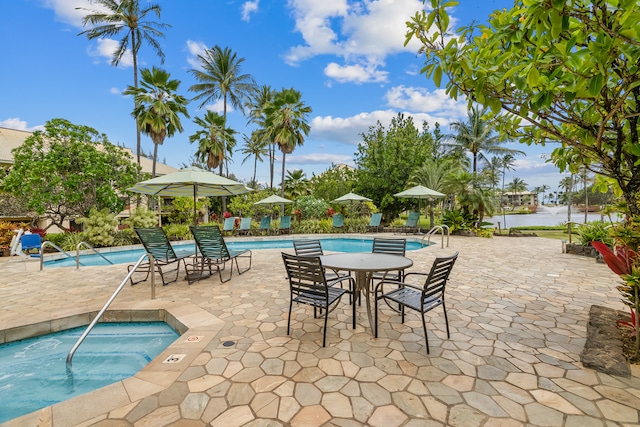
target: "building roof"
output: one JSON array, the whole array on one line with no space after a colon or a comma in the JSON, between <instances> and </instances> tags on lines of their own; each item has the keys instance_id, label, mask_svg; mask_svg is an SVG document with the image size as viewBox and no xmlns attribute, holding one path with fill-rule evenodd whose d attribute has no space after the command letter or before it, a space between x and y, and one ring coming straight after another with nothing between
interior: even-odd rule
<instances>
[{"instance_id":1,"label":"building roof","mask_svg":"<svg viewBox=\"0 0 640 427\"><path fill-rule=\"evenodd\" d=\"M23 144L24 140L30 136L33 132L12 129L0 127L0 166L10 166L14 163L12 150ZM156 163L156 175L163 175L177 171L177 169L168 165L158 162ZM152 159L141 156L140 162L143 172L151 173L153 163ZM125 147L120 147L128 153L134 162L136 162L136 157L132 150Z\"/></svg>"}]
</instances>

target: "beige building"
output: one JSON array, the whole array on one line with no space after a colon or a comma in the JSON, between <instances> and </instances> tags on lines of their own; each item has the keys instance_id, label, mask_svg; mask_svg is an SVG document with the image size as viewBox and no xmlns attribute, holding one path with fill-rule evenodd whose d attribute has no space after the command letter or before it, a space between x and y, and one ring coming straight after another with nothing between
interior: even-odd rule
<instances>
[{"instance_id":1,"label":"beige building","mask_svg":"<svg viewBox=\"0 0 640 427\"><path fill-rule=\"evenodd\" d=\"M520 192L504 193L504 197L506 198L506 204L510 206L538 206L538 193L534 192L530 192Z\"/></svg>"},{"instance_id":2,"label":"beige building","mask_svg":"<svg viewBox=\"0 0 640 427\"><path fill-rule=\"evenodd\" d=\"M22 145L26 138L30 136L33 132L12 129L0 127L0 169L8 169L14 164L12 150ZM33 214L18 211L8 203L0 203L0 220L19 221L31 221ZM162 163L156 163L156 175L162 175L177 171L177 169ZM143 171L151 174L153 161L145 157L141 157L141 166ZM129 208L130 206L128 202L126 209L117 216L122 217L128 217L130 213ZM122 147L130 156L132 161L136 161L136 157L131 149ZM44 228L45 224L39 222L38 226Z\"/></svg>"}]
</instances>

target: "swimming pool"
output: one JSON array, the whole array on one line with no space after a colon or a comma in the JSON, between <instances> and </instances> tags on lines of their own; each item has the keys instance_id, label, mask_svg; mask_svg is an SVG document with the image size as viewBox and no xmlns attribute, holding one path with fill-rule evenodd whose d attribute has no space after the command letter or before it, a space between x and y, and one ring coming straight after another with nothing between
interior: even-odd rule
<instances>
[{"instance_id":1,"label":"swimming pool","mask_svg":"<svg viewBox=\"0 0 640 427\"><path fill-rule=\"evenodd\" d=\"M67 371L66 358L70 349L84 331L87 326L0 345L0 393L3 397L0 412L0 423L105 386L135 375L143 367L177 339L179 335L165 322L143 322L138 323L98 323L75 353L71 370Z\"/></svg>"},{"instance_id":2,"label":"swimming pool","mask_svg":"<svg viewBox=\"0 0 640 427\"><path fill-rule=\"evenodd\" d=\"M334 252L371 252L373 244L373 238L320 238L321 244L325 251ZM258 240L243 239L243 240L227 241L228 249L241 250L280 249L289 249L293 250L293 239L280 239ZM101 253L114 264L129 263L134 263L145 253L143 249L138 249L134 250L130 250L107 252ZM100 266L109 264L101 257L94 254L82 255L80 259L82 266ZM76 265L75 257L73 258L64 258L56 260L44 261L44 266L49 267L67 267ZM426 241L424 244L418 241L407 240L406 247L406 251L416 250L426 246ZM193 252L194 248L194 244L176 244L174 248Z\"/></svg>"}]
</instances>

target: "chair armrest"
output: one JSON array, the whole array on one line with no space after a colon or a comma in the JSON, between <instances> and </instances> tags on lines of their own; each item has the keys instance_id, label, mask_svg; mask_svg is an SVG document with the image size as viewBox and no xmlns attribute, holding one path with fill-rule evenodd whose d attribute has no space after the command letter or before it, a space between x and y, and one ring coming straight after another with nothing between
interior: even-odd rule
<instances>
[{"instance_id":1,"label":"chair armrest","mask_svg":"<svg viewBox=\"0 0 640 427\"><path fill-rule=\"evenodd\" d=\"M421 292L423 289L423 287L405 282L396 280L383 280L379 282L378 283L375 287L374 293L376 294L379 292L379 288L380 288L385 284L396 285L400 287L408 287L416 290Z\"/></svg>"},{"instance_id":2,"label":"chair armrest","mask_svg":"<svg viewBox=\"0 0 640 427\"><path fill-rule=\"evenodd\" d=\"M346 276L341 276L328 282L327 281L327 286L332 286L337 283L339 283L345 280L349 280L350 284L350 289L353 289L355 286L355 280L352 276L348 276L344 275Z\"/></svg>"}]
</instances>

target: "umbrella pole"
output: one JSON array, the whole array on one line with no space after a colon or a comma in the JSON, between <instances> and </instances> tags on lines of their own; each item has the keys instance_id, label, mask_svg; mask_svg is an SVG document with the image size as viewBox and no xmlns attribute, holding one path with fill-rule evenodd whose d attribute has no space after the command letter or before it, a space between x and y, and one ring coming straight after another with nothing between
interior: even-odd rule
<instances>
[{"instance_id":1,"label":"umbrella pole","mask_svg":"<svg viewBox=\"0 0 640 427\"><path fill-rule=\"evenodd\" d=\"M161 208L162 209L161 197L159 195L158 197L158 221L159 227L162 227Z\"/></svg>"}]
</instances>

